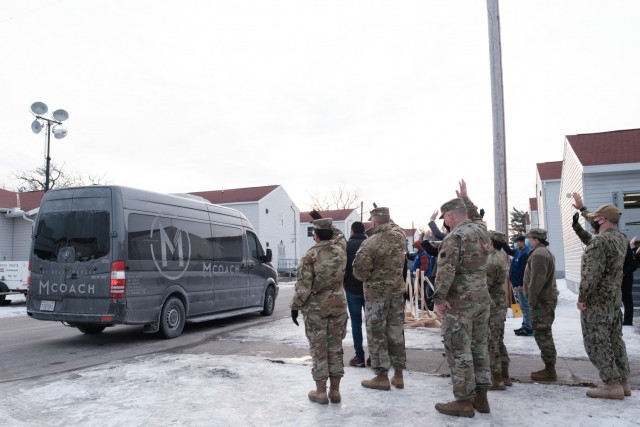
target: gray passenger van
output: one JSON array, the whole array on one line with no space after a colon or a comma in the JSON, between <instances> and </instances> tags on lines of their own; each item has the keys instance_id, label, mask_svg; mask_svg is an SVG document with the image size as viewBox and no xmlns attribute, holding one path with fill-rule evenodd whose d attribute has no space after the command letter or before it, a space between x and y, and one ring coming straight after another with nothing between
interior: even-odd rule
<instances>
[{"instance_id":1,"label":"gray passenger van","mask_svg":"<svg viewBox=\"0 0 640 427\"><path fill-rule=\"evenodd\" d=\"M161 194L119 186L89 186L52 190L46 193L41 204L35 225L30 260L30 282L27 298L27 315L38 320L60 321L87 334L96 334L115 324L144 325L144 332L158 332L167 339L181 335L185 322L197 322L255 312L272 315L278 291L277 274L271 263L271 249L265 252L253 228L245 216L236 210L185 197Z\"/></svg>"}]
</instances>

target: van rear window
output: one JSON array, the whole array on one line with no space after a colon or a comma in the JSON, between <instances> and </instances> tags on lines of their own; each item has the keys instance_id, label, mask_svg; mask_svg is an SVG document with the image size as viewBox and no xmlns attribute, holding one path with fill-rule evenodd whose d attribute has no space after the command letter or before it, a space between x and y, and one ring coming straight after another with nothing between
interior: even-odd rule
<instances>
[{"instance_id":1,"label":"van rear window","mask_svg":"<svg viewBox=\"0 0 640 427\"><path fill-rule=\"evenodd\" d=\"M60 212L43 213L39 215L34 244L34 255L43 260L57 260L60 250L64 248L72 248L75 256L75 261L87 261L103 257L110 252L110 217L108 211L67 211Z\"/></svg>"}]
</instances>

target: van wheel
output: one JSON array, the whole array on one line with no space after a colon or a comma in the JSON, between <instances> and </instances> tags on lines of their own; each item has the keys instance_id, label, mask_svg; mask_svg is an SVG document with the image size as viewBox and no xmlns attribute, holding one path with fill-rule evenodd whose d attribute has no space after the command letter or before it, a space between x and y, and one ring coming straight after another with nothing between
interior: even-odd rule
<instances>
[{"instance_id":1,"label":"van wheel","mask_svg":"<svg viewBox=\"0 0 640 427\"><path fill-rule=\"evenodd\" d=\"M0 282L0 292L4 293L5 292L9 292L9 288L8 287L4 282ZM6 295L0 295L0 305L5 305L5 303ZM10 304L10 300L8 303Z\"/></svg>"},{"instance_id":2,"label":"van wheel","mask_svg":"<svg viewBox=\"0 0 640 427\"><path fill-rule=\"evenodd\" d=\"M175 297L170 297L165 303L162 310L160 322L160 331L163 337L169 339L177 337L180 335L184 327L185 321L185 310L184 305L181 300Z\"/></svg>"},{"instance_id":3,"label":"van wheel","mask_svg":"<svg viewBox=\"0 0 640 427\"><path fill-rule=\"evenodd\" d=\"M272 315L273 312L275 307L275 295L274 291L272 287L268 287L265 294L264 304L264 308L262 312L260 314L263 316L268 316Z\"/></svg>"},{"instance_id":4,"label":"van wheel","mask_svg":"<svg viewBox=\"0 0 640 427\"><path fill-rule=\"evenodd\" d=\"M101 333L105 328L105 326L97 325L84 325L82 326L77 326L77 329L84 334L93 335Z\"/></svg>"}]
</instances>

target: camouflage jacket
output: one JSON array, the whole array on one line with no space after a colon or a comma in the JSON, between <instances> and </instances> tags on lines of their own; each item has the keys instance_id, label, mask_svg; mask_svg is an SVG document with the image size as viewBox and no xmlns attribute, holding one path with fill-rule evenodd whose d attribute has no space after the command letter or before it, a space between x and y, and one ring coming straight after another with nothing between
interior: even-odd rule
<instances>
[{"instance_id":1,"label":"camouflage jacket","mask_svg":"<svg viewBox=\"0 0 640 427\"><path fill-rule=\"evenodd\" d=\"M405 253L407 249L407 245L404 231L397 224L389 223L369 229L366 233L369 237L365 239L356 254L353 264L353 276L362 281L365 300L370 301L384 301L402 295L404 288L404 282L402 274L405 263Z\"/></svg>"},{"instance_id":2,"label":"camouflage jacket","mask_svg":"<svg viewBox=\"0 0 640 427\"><path fill-rule=\"evenodd\" d=\"M585 249L582 259L581 277L578 301L587 304L587 310L591 307L614 308L619 307L621 300L621 285L623 273L623 266L628 244L626 237L616 229L608 229L592 237Z\"/></svg>"},{"instance_id":3,"label":"camouflage jacket","mask_svg":"<svg viewBox=\"0 0 640 427\"><path fill-rule=\"evenodd\" d=\"M572 228L583 244L587 245L590 241L592 237L592 235L584 229L580 223L578 222L574 225L572 221ZM590 212L587 210L583 210L582 212L581 210L581 214L588 222L587 214Z\"/></svg>"},{"instance_id":4,"label":"camouflage jacket","mask_svg":"<svg viewBox=\"0 0 640 427\"><path fill-rule=\"evenodd\" d=\"M488 289L491 299L491 307L506 309L506 288L507 266L507 256L504 252L495 250L490 251L487 261L486 272Z\"/></svg>"},{"instance_id":5,"label":"camouflage jacket","mask_svg":"<svg viewBox=\"0 0 640 427\"><path fill-rule=\"evenodd\" d=\"M486 226L470 199L465 196L464 201L467 208L467 213L470 219L464 220L449 232L440 245L437 263L436 287L433 299L435 305L443 303L451 298L458 299L474 299L479 295L489 297L487 287L486 262L489 254L490 240Z\"/></svg>"},{"instance_id":6,"label":"camouflage jacket","mask_svg":"<svg viewBox=\"0 0 640 427\"><path fill-rule=\"evenodd\" d=\"M335 316L346 312L346 302L343 289L343 279L346 266L346 247L341 244L340 235L337 240L320 241L310 248L300 261L297 270L298 277L295 286L294 295L291 305L291 309L300 310L304 313L312 312L320 313L324 316ZM345 236L340 232L343 241Z\"/></svg>"},{"instance_id":7,"label":"camouflage jacket","mask_svg":"<svg viewBox=\"0 0 640 427\"><path fill-rule=\"evenodd\" d=\"M545 245L539 244L530 250L524 275L523 283L525 295L529 302L531 307L534 308L540 304L547 301L556 301L559 294L556 283L555 272L555 259L553 255Z\"/></svg>"}]
</instances>

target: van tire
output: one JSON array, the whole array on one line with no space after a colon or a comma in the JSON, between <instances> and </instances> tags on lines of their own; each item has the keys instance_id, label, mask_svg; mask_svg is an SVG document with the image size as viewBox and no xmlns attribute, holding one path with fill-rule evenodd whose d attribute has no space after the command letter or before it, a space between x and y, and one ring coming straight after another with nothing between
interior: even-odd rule
<instances>
[{"instance_id":1,"label":"van tire","mask_svg":"<svg viewBox=\"0 0 640 427\"><path fill-rule=\"evenodd\" d=\"M275 293L272 287L270 285L265 292L264 306L263 311L259 312L263 316L269 316L273 313L275 306Z\"/></svg>"},{"instance_id":2,"label":"van tire","mask_svg":"<svg viewBox=\"0 0 640 427\"><path fill-rule=\"evenodd\" d=\"M160 321L160 333L164 338L171 339L179 336L184 328L185 322L185 310L184 305L180 299L175 297L170 297L165 303L162 309Z\"/></svg>"},{"instance_id":3,"label":"van tire","mask_svg":"<svg viewBox=\"0 0 640 427\"><path fill-rule=\"evenodd\" d=\"M4 282L0 282L0 292L9 292L9 288L8 287ZM7 304L5 304L6 295L0 295L0 305L9 305L10 303L10 301L9 300Z\"/></svg>"},{"instance_id":4,"label":"van tire","mask_svg":"<svg viewBox=\"0 0 640 427\"><path fill-rule=\"evenodd\" d=\"M84 334L93 335L101 333L106 327L105 326L97 325L84 325L82 326L77 326L77 329Z\"/></svg>"}]
</instances>

